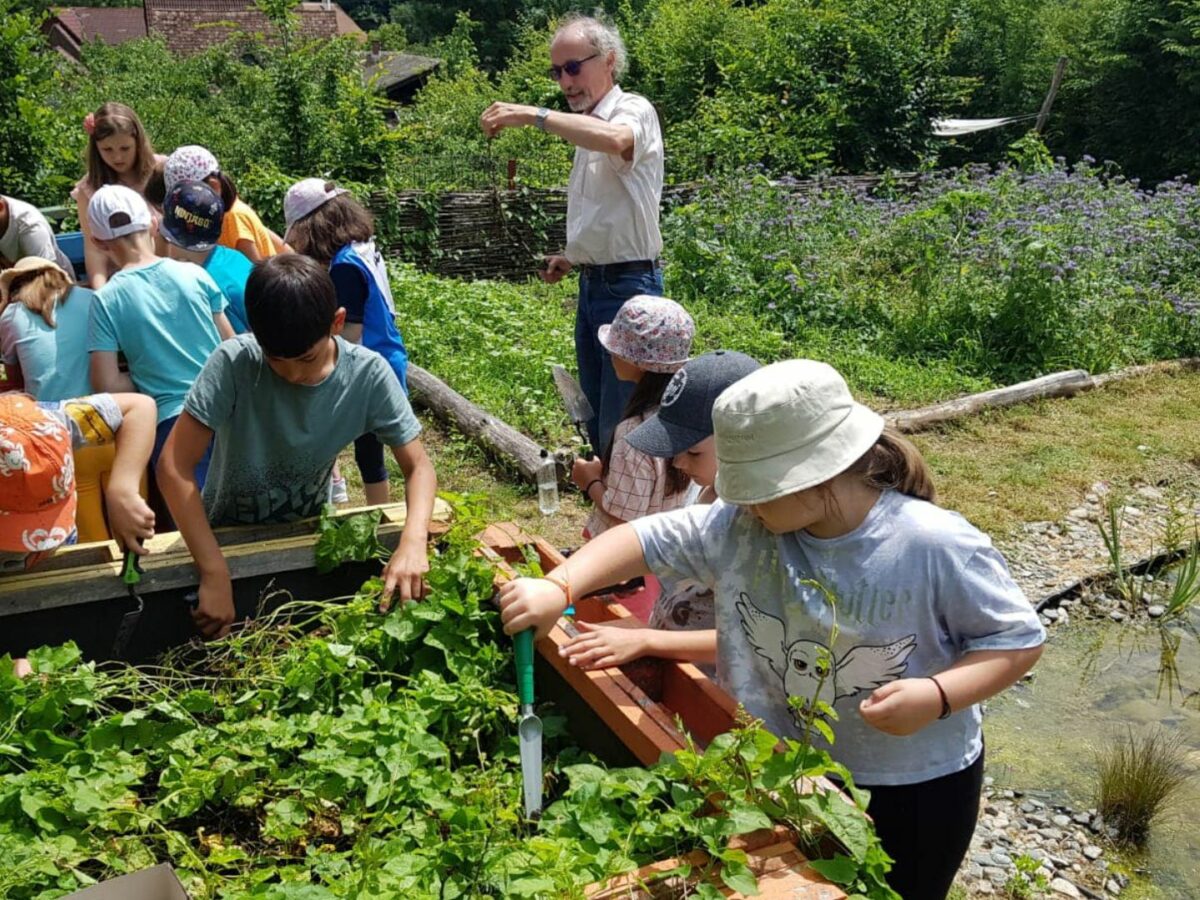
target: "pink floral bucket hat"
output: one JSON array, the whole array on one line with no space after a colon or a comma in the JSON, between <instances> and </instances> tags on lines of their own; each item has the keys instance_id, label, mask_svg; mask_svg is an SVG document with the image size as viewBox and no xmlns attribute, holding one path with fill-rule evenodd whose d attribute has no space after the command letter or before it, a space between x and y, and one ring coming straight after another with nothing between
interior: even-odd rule
<instances>
[{"instance_id":1,"label":"pink floral bucket hat","mask_svg":"<svg viewBox=\"0 0 1200 900\"><path fill-rule=\"evenodd\" d=\"M611 354L628 361L647 371L661 373L674 373L688 361L695 330L694 321L688 312L677 302L663 297L638 295L624 303L610 325L601 325L598 331L598 338L602 346Z\"/></svg>"}]
</instances>

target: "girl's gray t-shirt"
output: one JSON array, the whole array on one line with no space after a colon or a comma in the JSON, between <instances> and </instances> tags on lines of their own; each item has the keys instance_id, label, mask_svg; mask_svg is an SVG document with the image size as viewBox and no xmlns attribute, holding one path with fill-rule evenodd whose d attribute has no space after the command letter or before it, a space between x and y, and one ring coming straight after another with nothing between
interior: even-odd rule
<instances>
[{"instance_id":1,"label":"girl's gray t-shirt","mask_svg":"<svg viewBox=\"0 0 1200 900\"><path fill-rule=\"evenodd\" d=\"M374 433L386 447L397 447L417 438L422 429L399 382L386 360L376 352L336 337L338 356L333 372L317 385L293 385L274 373L252 333L223 341L211 355L187 396L183 409L215 433L213 453L202 495L209 520L214 525L248 524L291 521L318 515L327 498L330 475L338 453L362 434Z\"/></svg>"},{"instance_id":2,"label":"girl's gray t-shirt","mask_svg":"<svg viewBox=\"0 0 1200 900\"><path fill-rule=\"evenodd\" d=\"M836 709L834 757L848 767L858 783L866 785L914 784L956 772L972 764L982 750L981 713L977 704L904 737L887 735L864 722L857 707L874 689L894 680L938 674L971 651L1031 649L1045 641L1045 630L989 539L956 513L893 491L884 491L858 529L834 539L819 539L801 531L774 536L745 509L720 502L662 513L633 522L649 568L660 577L693 579L714 588L718 637L717 668L719 683L778 736L800 736L787 696L818 697ZM835 611L818 587L806 582L819 582L837 598ZM828 642L836 620L838 635L831 649Z\"/></svg>"}]
</instances>

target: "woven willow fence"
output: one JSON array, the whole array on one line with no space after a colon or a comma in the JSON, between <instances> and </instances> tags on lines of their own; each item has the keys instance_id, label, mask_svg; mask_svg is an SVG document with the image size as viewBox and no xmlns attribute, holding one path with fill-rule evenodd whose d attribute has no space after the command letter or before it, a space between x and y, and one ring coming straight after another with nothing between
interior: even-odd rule
<instances>
[{"instance_id":1,"label":"woven willow fence","mask_svg":"<svg viewBox=\"0 0 1200 900\"><path fill-rule=\"evenodd\" d=\"M459 192L409 191L373 194L370 203L388 254L412 262L424 270L444 276L478 279L525 280L539 271L544 256L561 252L564 245L567 198L565 189L515 188ZM780 187L797 194L834 190L871 191L886 179L882 176L841 176L780 182ZM664 209L690 201L699 188L694 184L668 186L663 193ZM916 174L886 175L887 185L904 187L916 180Z\"/></svg>"}]
</instances>

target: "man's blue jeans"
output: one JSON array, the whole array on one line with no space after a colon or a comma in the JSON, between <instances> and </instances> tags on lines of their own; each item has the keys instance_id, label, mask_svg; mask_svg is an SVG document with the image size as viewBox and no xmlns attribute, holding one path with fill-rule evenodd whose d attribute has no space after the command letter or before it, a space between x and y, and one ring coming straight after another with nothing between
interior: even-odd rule
<instances>
[{"instance_id":1,"label":"man's blue jeans","mask_svg":"<svg viewBox=\"0 0 1200 900\"><path fill-rule=\"evenodd\" d=\"M596 452L601 454L611 438L634 386L617 379L609 354L599 343L598 332L601 325L610 324L625 301L639 294L662 296L663 291L662 272L660 268L639 272L612 274L603 266L593 266L581 273L575 334L576 354L581 386L597 416L587 424L589 439Z\"/></svg>"}]
</instances>

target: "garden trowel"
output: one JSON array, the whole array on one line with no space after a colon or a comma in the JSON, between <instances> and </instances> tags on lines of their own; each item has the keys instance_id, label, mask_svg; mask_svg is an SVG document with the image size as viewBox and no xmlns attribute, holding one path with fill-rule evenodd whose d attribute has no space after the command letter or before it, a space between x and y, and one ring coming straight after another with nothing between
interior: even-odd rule
<instances>
[{"instance_id":1,"label":"garden trowel","mask_svg":"<svg viewBox=\"0 0 1200 900\"><path fill-rule=\"evenodd\" d=\"M124 654L140 620L144 607L143 600L137 592L137 588L141 581L142 571L138 556L132 549L127 549L124 554L121 578L126 587L128 595L133 605L121 618L110 653L111 658L119 660L123 658Z\"/></svg>"},{"instance_id":2,"label":"garden trowel","mask_svg":"<svg viewBox=\"0 0 1200 900\"><path fill-rule=\"evenodd\" d=\"M594 411L580 385L563 366L556 364L551 367L555 385L576 430L582 441L581 455L588 460L593 459L593 453L587 437L586 424L595 416Z\"/></svg>"},{"instance_id":3,"label":"garden trowel","mask_svg":"<svg viewBox=\"0 0 1200 900\"><path fill-rule=\"evenodd\" d=\"M542 803L542 722L534 713L534 629L529 629L514 636L515 657L520 719L518 727L519 747L523 786L524 810L527 818L532 818L541 813Z\"/></svg>"}]
</instances>

